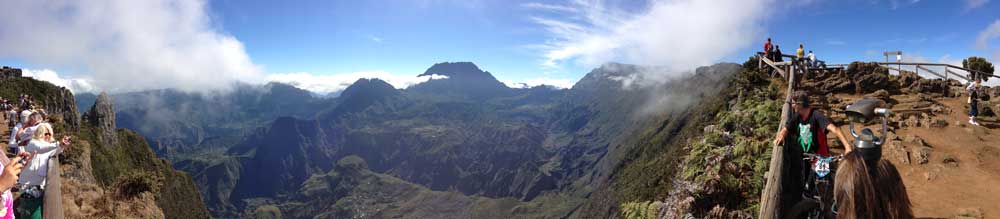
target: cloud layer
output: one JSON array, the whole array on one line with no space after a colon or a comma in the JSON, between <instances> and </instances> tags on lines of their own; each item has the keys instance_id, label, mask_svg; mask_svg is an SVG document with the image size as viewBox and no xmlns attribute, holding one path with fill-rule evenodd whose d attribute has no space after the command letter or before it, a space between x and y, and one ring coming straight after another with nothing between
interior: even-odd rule
<instances>
[{"instance_id":1,"label":"cloud layer","mask_svg":"<svg viewBox=\"0 0 1000 219\"><path fill-rule=\"evenodd\" d=\"M57 86L64 87L72 91L77 93L82 92L99 93L100 91L92 85L89 81L81 79L69 79L60 77L58 73L52 70L48 69L37 70L33 69L22 69L22 73L24 77L31 77L35 79L49 82Z\"/></svg>"},{"instance_id":2,"label":"cloud layer","mask_svg":"<svg viewBox=\"0 0 1000 219\"><path fill-rule=\"evenodd\" d=\"M39 65L73 69L77 77L69 81L85 80L94 86L112 92L119 92L166 88L173 88L185 91L195 91L227 89L236 81L260 83L263 78L262 68L253 63L239 40L216 29L212 24L204 2L199 0L186 1L180 0L111 0L107 1L8 1L4 3L5 8L13 9L0 13L0 49L0 57L13 57Z\"/></svg>"},{"instance_id":3,"label":"cloud layer","mask_svg":"<svg viewBox=\"0 0 1000 219\"><path fill-rule=\"evenodd\" d=\"M543 65L557 68L566 64L578 64L587 67L594 67L609 61L617 61L645 65L665 66L675 72L711 64L750 45L763 30L762 24L767 14L765 9L770 0L726 0L706 1L684 0L653 0L635 11L599 0L577 0L567 5L555 5L535 3L521 5L527 8L562 15L560 19L539 16L531 19L546 29L552 39L539 46L544 52Z\"/></svg>"},{"instance_id":4,"label":"cloud layer","mask_svg":"<svg viewBox=\"0 0 1000 219\"><path fill-rule=\"evenodd\" d=\"M319 94L326 94L339 92L345 89L359 79L364 78L377 78L387 82L398 89L404 89L410 86L430 80L447 78L447 76L433 75L423 77L398 75L383 71L367 71L363 72L358 72L329 75L319 75L308 73L297 73L271 74L267 76L266 80L288 84Z\"/></svg>"}]
</instances>

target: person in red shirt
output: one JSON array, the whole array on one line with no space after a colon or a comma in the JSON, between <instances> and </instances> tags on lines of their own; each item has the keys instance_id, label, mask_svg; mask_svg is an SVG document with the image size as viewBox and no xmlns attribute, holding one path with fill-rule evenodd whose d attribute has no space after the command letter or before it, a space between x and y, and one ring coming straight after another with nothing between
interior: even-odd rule
<instances>
[{"instance_id":1,"label":"person in red shirt","mask_svg":"<svg viewBox=\"0 0 1000 219\"><path fill-rule=\"evenodd\" d=\"M772 54L773 46L771 40L769 37L764 45L764 49L765 57L766 57L773 60Z\"/></svg>"}]
</instances>

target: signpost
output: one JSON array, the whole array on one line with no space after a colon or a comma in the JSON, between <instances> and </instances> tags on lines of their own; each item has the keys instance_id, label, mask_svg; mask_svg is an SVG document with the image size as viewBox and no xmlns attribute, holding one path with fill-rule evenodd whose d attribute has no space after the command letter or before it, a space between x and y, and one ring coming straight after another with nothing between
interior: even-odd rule
<instances>
[{"instance_id":1,"label":"signpost","mask_svg":"<svg viewBox=\"0 0 1000 219\"><path fill-rule=\"evenodd\" d=\"M901 63L902 59L902 52L899 50L895 51L887 51L883 53L886 58L886 62L889 62L889 56L894 55L896 56L896 59L897 63ZM898 65L898 68L901 72L901 65L902 64Z\"/></svg>"}]
</instances>

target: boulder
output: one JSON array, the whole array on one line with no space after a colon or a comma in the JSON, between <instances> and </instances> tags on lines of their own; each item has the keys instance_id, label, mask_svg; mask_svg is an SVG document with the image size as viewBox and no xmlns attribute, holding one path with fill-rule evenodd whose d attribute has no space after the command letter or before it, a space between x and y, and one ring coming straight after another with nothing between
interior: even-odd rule
<instances>
[{"instance_id":1,"label":"boulder","mask_svg":"<svg viewBox=\"0 0 1000 219\"><path fill-rule=\"evenodd\" d=\"M946 120L942 119L933 119L927 126L931 128L943 128L948 126L948 124Z\"/></svg>"},{"instance_id":2,"label":"boulder","mask_svg":"<svg viewBox=\"0 0 1000 219\"><path fill-rule=\"evenodd\" d=\"M924 93L940 94L948 97L951 92L948 82L941 79L921 79L911 86L910 88L911 92Z\"/></svg>"},{"instance_id":3,"label":"boulder","mask_svg":"<svg viewBox=\"0 0 1000 219\"><path fill-rule=\"evenodd\" d=\"M912 156L911 160L919 164L927 164L929 161L932 148L924 146L916 146L918 147L913 147L911 154Z\"/></svg>"},{"instance_id":4,"label":"boulder","mask_svg":"<svg viewBox=\"0 0 1000 219\"><path fill-rule=\"evenodd\" d=\"M902 139L904 142L912 144L918 146L929 146L923 139L917 136L913 135L906 135L902 137Z\"/></svg>"},{"instance_id":5,"label":"boulder","mask_svg":"<svg viewBox=\"0 0 1000 219\"><path fill-rule=\"evenodd\" d=\"M890 87L890 83L889 81L888 74L870 73L872 74L863 74L855 78L855 91L859 93L870 93L880 89Z\"/></svg>"},{"instance_id":6,"label":"boulder","mask_svg":"<svg viewBox=\"0 0 1000 219\"><path fill-rule=\"evenodd\" d=\"M914 72L908 71L902 71L896 79L897 84L901 87L909 87L915 82L921 79L921 77Z\"/></svg>"},{"instance_id":7,"label":"boulder","mask_svg":"<svg viewBox=\"0 0 1000 219\"><path fill-rule=\"evenodd\" d=\"M876 91L865 95L864 97L867 98L877 99L881 100L885 103L888 104L893 103L890 93L884 89L880 89Z\"/></svg>"},{"instance_id":8,"label":"boulder","mask_svg":"<svg viewBox=\"0 0 1000 219\"><path fill-rule=\"evenodd\" d=\"M884 157L898 163L905 164L910 164L910 156L908 150L907 152L901 141L890 138L889 139L888 143L885 148L885 153Z\"/></svg>"},{"instance_id":9,"label":"boulder","mask_svg":"<svg viewBox=\"0 0 1000 219\"><path fill-rule=\"evenodd\" d=\"M919 120L917 116L916 115L912 115L907 118L907 119L903 121L903 126L908 127L919 127Z\"/></svg>"}]
</instances>

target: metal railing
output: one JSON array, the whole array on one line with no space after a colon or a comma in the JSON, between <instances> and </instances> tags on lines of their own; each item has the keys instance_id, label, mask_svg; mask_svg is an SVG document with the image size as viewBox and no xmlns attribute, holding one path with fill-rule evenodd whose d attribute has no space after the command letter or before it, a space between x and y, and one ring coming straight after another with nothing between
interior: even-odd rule
<instances>
[{"instance_id":1,"label":"metal railing","mask_svg":"<svg viewBox=\"0 0 1000 219\"><path fill-rule=\"evenodd\" d=\"M919 74L921 70L925 71L946 80L953 77L967 81L971 81L970 78L964 75L975 75L983 77L987 77L1000 78L1000 76L985 72L965 68L949 64L939 63L911 62L873 62L879 65L898 72L905 71L909 71L902 69L902 66L913 66L915 73ZM937 72L926 67L944 67L943 73ZM953 71L950 69L957 69L970 73L968 74L960 74ZM830 66L846 67L850 64L827 64Z\"/></svg>"}]
</instances>

